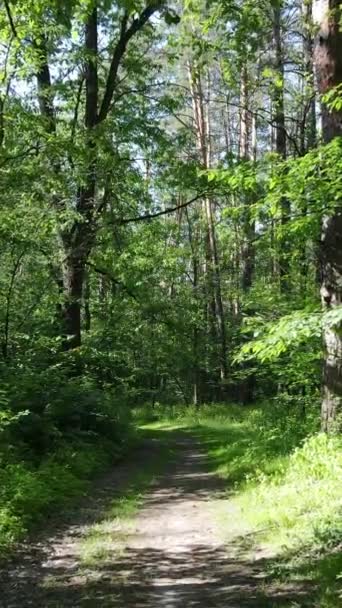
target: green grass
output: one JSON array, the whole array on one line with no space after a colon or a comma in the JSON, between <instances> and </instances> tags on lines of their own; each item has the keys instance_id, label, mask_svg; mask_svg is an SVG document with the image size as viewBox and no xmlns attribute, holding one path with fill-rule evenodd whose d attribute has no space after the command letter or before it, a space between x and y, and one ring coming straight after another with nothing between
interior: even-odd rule
<instances>
[{"instance_id":1,"label":"green grass","mask_svg":"<svg viewBox=\"0 0 342 608\"><path fill-rule=\"evenodd\" d=\"M342 566L342 438L337 436L328 437L317 432L318 414L315 408L303 420L301 408L290 403L279 401L252 408L237 406L204 406L198 410L173 408L155 410L150 416L156 418L155 427L171 424L186 428L196 435L206 448L211 469L227 481L227 500L216 514L224 537L230 545L235 544L239 549L248 552L250 556L257 555L256 548L266 558L265 563L271 581L281 581L289 584L300 580L311 581L317 588L314 598L309 599L310 608L336 608L342 604L341 582Z\"/></svg>"}]
</instances>

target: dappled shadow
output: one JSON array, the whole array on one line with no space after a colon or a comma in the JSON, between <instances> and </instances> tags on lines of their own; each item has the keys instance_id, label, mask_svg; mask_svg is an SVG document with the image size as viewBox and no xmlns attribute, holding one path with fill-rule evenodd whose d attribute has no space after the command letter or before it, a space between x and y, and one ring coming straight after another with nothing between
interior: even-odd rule
<instances>
[{"instance_id":1,"label":"dappled shadow","mask_svg":"<svg viewBox=\"0 0 342 608\"><path fill-rule=\"evenodd\" d=\"M290 606L292 601L298 601L301 595L299 584L293 589L286 588L276 589L266 594L262 592L263 573L256 567L242 560L227 558L225 547L212 547L196 545L183 552L170 552L147 547L139 549L127 549L119 559L100 565L94 570L81 572L76 568L66 573L63 565L53 564L51 582L48 578L49 568L45 573L47 588L42 588L39 583L31 589L30 603L23 604L17 595L17 603L7 603L8 608L19 606L56 607L100 606L118 608L159 608L163 607L174 608L192 607L251 608Z\"/></svg>"},{"instance_id":2,"label":"dappled shadow","mask_svg":"<svg viewBox=\"0 0 342 608\"><path fill-rule=\"evenodd\" d=\"M111 470L92 483L91 488L84 497L64 511L52 511L46 515L43 528L38 529L23 542L18 544L9 557L1 560L0 565L0 608L6 608L10 606L30 606L35 604L31 602L31 592L37 585L37 581L42 579L45 574L44 564L49 562L52 555L62 555L66 572L76 564L77 557L74 553L66 554L66 542L71 546L83 538L86 532L91 526L102 522L114 500L126 495L130 491L132 478L145 466L151 466L154 460L160 458L161 446L167 443L172 461L172 449L177 443L179 433L175 432L165 434L157 430L144 431L144 437L125 455L125 459L115 463Z\"/></svg>"},{"instance_id":3,"label":"dappled shadow","mask_svg":"<svg viewBox=\"0 0 342 608\"><path fill-rule=\"evenodd\" d=\"M266 437L262 438L258 430L254 428L248 429L240 425L238 420L232 420L229 425L226 420L221 427L217 426L197 425L188 428L188 432L210 453L210 459L207 466L213 472L220 470L224 472L229 482L234 484L235 489L246 482L246 477L255 474L260 467L260 461L263 461L264 468L270 471L276 469L279 465L279 457L289 455L294 449L293 445L277 441L270 442Z\"/></svg>"},{"instance_id":4,"label":"dappled shadow","mask_svg":"<svg viewBox=\"0 0 342 608\"><path fill-rule=\"evenodd\" d=\"M276 580L278 583L285 580L299 580L310 581L311 591L315 590L315 597L318 606L329 606L336 608L342 605L342 546L341 537L339 534L339 541L335 538L335 544L329 543L325 546L313 543L308 543L307 546L302 546L300 550L290 549L282 552L282 554L272 559L260 559L260 565L267 571L269 580Z\"/></svg>"},{"instance_id":5,"label":"dappled shadow","mask_svg":"<svg viewBox=\"0 0 342 608\"><path fill-rule=\"evenodd\" d=\"M177 449L174 460L170 464L168 475L157 480L153 485L153 492L146 499L146 506L152 506L172 500L173 506L179 501L189 500L206 501L227 497L227 487L225 481L212 473L209 469L209 465L208 458L201 445L195 442L187 436L178 436L177 441Z\"/></svg>"},{"instance_id":6,"label":"dappled shadow","mask_svg":"<svg viewBox=\"0 0 342 608\"><path fill-rule=\"evenodd\" d=\"M43 538L34 543L7 570L0 573L1 608L35 607L40 608L66 607L161 608L212 608L266 608L291 606L293 601L300 601L300 606L304 606L307 589L305 581L298 580L295 587L278 586L273 588L266 585L265 564L252 561L241 552L227 553L227 547L218 543L205 528L208 514L204 503L227 498L225 482L210 472L208 461L202 447L187 434L168 431L167 436L174 449L165 474L155 481L144 501L137 529L126 541L126 548L119 554L114 532L111 546L103 559L88 567L80 565L77 541L85 537L90 525L104 519L106 505L119 496L132 472L132 467L143 466L147 459L159 458L158 436L153 433L147 446L138 452L131 463L123 463L106 480L102 487L96 489L95 496L72 524L66 525L52 537Z\"/></svg>"}]
</instances>

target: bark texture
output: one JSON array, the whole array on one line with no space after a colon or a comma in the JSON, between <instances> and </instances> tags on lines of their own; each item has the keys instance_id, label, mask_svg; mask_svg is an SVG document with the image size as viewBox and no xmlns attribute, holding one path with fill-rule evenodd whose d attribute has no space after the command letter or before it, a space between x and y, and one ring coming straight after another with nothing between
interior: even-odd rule
<instances>
[{"instance_id":1,"label":"bark texture","mask_svg":"<svg viewBox=\"0 0 342 608\"><path fill-rule=\"evenodd\" d=\"M273 92L273 108L274 148L276 153L284 160L287 155L287 145L285 115L284 88L284 78L285 74L284 69L283 26L282 28L283 0L273 0L272 4L273 10L273 31L274 53L274 62L275 80ZM282 241L279 256L279 267L280 287L283 292L287 292L289 285L288 277L289 273L289 247L285 236ZM290 201L284 197L281 202L282 212L281 220L284 227L289 220L290 212Z\"/></svg>"},{"instance_id":2,"label":"bark texture","mask_svg":"<svg viewBox=\"0 0 342 608\"><path fill-rule=\"evenodd\" d=\"M241 72L240 107L240 139L239 143L240 153L240 159L252 161L256 161L256 118L252 114L250 108L248 74L248 70L247 65L244 65ZM254 245L255 235L255 223L252 219L250 207L253 202L249 195L245 195L244 205L243 228L243 235L241 251L242 273L242 290L245 292L249 290L252 285L253 277L255 266L255 249Z\"/></svg>"},{"instance_id":3,"label":"bark texture","mask_svg":"<svg viewBox=\"0 0 342 608\"><path fill-rule=\"evenodd\" d=\"M341 14L339 0L315 0L313 4L313 15L318 28L315 44L315 65L319 91L322 95L342 83L342 36L339 26ZM327 310L332 309L342 304L342 199L336 207L334 214L324 218L322 232L320 252L322 276L321 292L323 307ZM325 350L323 378L322 427L323 431L331 431L335 426L337 417L341 414L342 406L342 324L324 330L324 346ZM342 112L335 110L331 111L323 102L322 109L322 133L324 141L328 143L335 137L342 135Z\"/></svg>"},{"instance_id":4,"label":"bark texture","mask_svg":"<svg viewBox=\"0 0 342 608\"><path fill-rule=\"evenodd\" d=\"M214 202L211 197L205 196L203 203L203 209L206 226L206 252L205 271L208 293L208 320L214 340L218 342L219 348L219 360L220 378L223 383L227 377L227 343L225 321L225 315L222 297L220 266L215 224L215 213ZM188 65L189 82L192 100L194 122L197 138L197 146L200 159L203 169L211 169L211 141L209 107L209 100L205 98L202 83L202 75L197 67ZM207 91L210 91L210 82L208 81Z\"/></svg>"}]
</instances>

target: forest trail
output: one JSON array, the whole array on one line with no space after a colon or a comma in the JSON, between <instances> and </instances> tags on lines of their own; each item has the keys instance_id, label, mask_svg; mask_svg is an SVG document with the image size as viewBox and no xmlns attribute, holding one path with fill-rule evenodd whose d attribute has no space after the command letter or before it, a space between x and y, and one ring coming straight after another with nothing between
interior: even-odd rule
<instances>
[{"instance_id":1,"label":"forest trail","mask_svg":"<svg viewBox=\"0 0 342 608\"><path fill-rule=\"evenodd\" d=\"M107 553L90 565L82 563L82 548L92 526L101 520L107 502L126 485L134 469L148 459L159 458L159 447L157 439L146 445L128 461L117 466L94 491L94 496L83 504L75 521L65 522L55 534L50 533L26 546L7 568L0 572L0 608L51 607L178 608L196 607L201 608L256 608L294 605L291 602L298 598L298 589L265 588L262 560L255 561L237 549L233 550L222 541L214 516L215 504L227 499L223 481L210 472L205 454L193 436L178 433L170 433L175 456L167 466L167 470L151 487L138 514L126 529L117 529L114 522L107 522L103 532L106 537Z\"/></svg>"}]
</instances>

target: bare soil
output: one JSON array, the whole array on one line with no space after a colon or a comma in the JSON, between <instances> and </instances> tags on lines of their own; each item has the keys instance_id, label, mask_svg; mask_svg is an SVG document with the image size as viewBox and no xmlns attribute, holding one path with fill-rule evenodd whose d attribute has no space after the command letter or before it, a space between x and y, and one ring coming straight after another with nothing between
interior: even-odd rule
<instances>
[{"instance_id":1,"label":"bare soil","mask_svg":"<svg viewBox=\"0 0 342 608\"><path fill-rule=\"evenodd\" d=\"M86 566L82 562L82 544L94 522L101 521L108 502L123 491L134 471L144 466L148 459L158 458L160 446L156 440L138 449L129 460L119 465L99 483L94 486L93 496L78 506L78 510L63 521L55 522L50 529L23 545L11 561L0 570L0 608L96 607L131 608L250 608L303 606L307 591L301 582L295 588L269 584L264 569L266 556L248 555L234 543L234 548L222 540L222 535L215 517L215 506L227 499L226 490L222 480L210 472L205 454L194 438L186 434L170 434L176 455L163 475L152 485L145 498L143 506L122 540L113 526L108 528L106 541L111 550L104 559Z\"/></svg>"}]
</instances>

